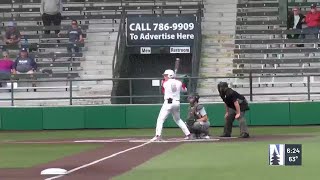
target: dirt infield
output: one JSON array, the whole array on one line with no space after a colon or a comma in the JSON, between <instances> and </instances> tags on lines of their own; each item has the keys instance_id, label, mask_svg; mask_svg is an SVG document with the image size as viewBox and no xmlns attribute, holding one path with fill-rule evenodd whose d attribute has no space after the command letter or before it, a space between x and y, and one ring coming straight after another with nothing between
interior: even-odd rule
<instances>
[{"instance_id":1,"label":"dirt infield","mask_svg":"<svg viewBox=\"0 0 320 180\"><path fill-rule=\"evenodd\" d=\"M129 138L113 139L109 138L87 139L58 140L26 142L7 142L10 143L41 143L45 144L54 143L60 144L69 143L100 143L104 144L102 147L89 151L74 155L48 163L30 168L22 169L0 169L0 179L9 180L19 180L23 179L34 180L43 180L47 178L47 180L59 179L60 180L82 180L86 179L103 180L116 176L128 171L137 166L160 154L180 145L185 142L182 138L167 138L161 143L149 142L147 138L140 137L138 138ZM308 136L294 136L284 135L278 136L274 135L270 136L256 136L248 139L234 138L212 138L211 140L197 141L187 141L193 143L209 143L232 142L239 142L241 141L250 142L272 140L283 140L301 138L305 138ZM40 173L43 169L54 167L64 168L70 172L68 175L62 176L41 176Z\"/></svg>"}]
</instances>

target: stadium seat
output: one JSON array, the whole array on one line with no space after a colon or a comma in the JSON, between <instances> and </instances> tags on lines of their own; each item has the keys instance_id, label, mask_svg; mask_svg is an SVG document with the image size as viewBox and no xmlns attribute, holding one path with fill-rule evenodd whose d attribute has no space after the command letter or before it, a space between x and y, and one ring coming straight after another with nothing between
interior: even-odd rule
<instances>
[{"instance_id":1,"label":"stadium seat","mask_svg":"<svg viewBox=\"0 0 320 180\"><path fill-rule=\"evenodd\" d=\"M319 40L313 38L311 39L287 39L287 34L312 34L317 32L306 32L302 30L286 30L287 21L279 20L279 3L275 1L257 1L254 3L247 3L244 1L243 3L239 2L237 6L238 10L236 23L237 27L234 53L235 57L233 60L235 67L233 70L233 74L237 76L252 74L263 76L285 74L289 75L296 74L308 74L312 73L316 74L320 72L317 66L319 59L317 55L320 51L317 45ZM259 77L256 83L261 84L267 83L272 85L284 83L285 84L299 83L306 84L305 80L298 82L294 82L289 80L285 82L277 82L277 78L271 78L271 81L264 81ZM309 8L312 3L313 2L300 4L289 2L289 8L295 5L301 5L304 7ZM292 47L292 45L296 45L298 44L306 44L305 47ZM237 85L241 85L240 81L236 82ZM243 83L248 85L248 82Z\"/></svg>"},{"instance_id":2,"label":"stadium seat","mask_svg":"<svg viewBox=\"0 0 320 180\"><path fill-rule=\"evenodd\" d=\"M123 9L130 14L142 13L147 14L159 14L166 13L179 14L202 11L204 7L203 0L108 0L63 0L64 7L62 14L63 18L61 26L43 26L39 7L42 0L0 0L0 7L0 20L2 23L1 31L3 32L7 22L12 21L17 22L18 28L21 32L22 38L21 42L23 46L38 51L36 52L31 52L30 56L34 57L38 65L38 72L32 75L12 75L9 79L16 80L21 80L25 79L41 81L42 83L46 80L82 78L84 74L88 73L88 70L84 70L83 64L97 65L97 63L94 59L95 54L88 58L88 54L92 54L95 52L87 53L88 47L86 43L96 43L96 38L91 39L95 33L112 38L109 34L118 32L119 20L123 15ZM68 36L63 33L71 27L68 25L72 19L78 20L80 26L84 33L85 43L78 45L84 50L80 53L66 53L66 47L70 45L67 42ZM63 32L60 37L54 34L43 34L43 30L62 30ZM11 50L18 50L20 46L12 46L0 45L0 49L4 47L8 49L12 52ZM60 88L57 85L49 85L34 87L38 89L45 88ZM95 24L101 24L105 25L109 25L113 28L96 28ZM33 87L18 87L21 89L26 88L33 89ZM109 54L108 50L100 50ZM23 40L28 40L27 45ZM103 57L99 53L98 58ZM63 84L61 88L67 88ZM55 40L60 40L59 44ZM104 62L99 63L109 63L108 61ZM52 70L52 72L44 70Z\"/></svg>"}]
</instances>

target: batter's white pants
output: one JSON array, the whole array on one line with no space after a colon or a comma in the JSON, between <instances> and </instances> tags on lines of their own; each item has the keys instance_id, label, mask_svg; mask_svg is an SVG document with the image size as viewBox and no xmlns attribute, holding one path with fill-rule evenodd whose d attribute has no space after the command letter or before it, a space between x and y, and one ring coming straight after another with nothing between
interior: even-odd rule
<instances>
[{"instance_id":1,"label":"batter's white pants","mask_svg":"<svg viewBox=\"0 0 320 180\"><path fill-rule=\"evenodd\" d=\"M180 103L179 101L175 101L171 104L169 104L165 101L161 109L157 119L156 132L156 136L161 136L164 122L167 118L170 113L172 114L173 118L176 123L182 130L186 136L190 134L190 133L186 125L180 118Z\"/></svg>"}]
</instances>

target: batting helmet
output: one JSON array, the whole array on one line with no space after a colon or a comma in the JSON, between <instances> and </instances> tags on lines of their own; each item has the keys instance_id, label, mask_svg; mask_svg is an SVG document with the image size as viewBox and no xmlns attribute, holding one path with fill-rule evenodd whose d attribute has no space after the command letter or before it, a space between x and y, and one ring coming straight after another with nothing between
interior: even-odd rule
<instances>
[{"instance_id":1,"label":"batting helmet","mask_svg":"<svg viewBox=\"0 0 320 180\"><path fill-rule=\"evenodd\" d=\"M173 70L169 69L165 70L166 71L162 74L165 75L169 75L167 76L171 79L175 77L175 74Z\"/></svg>"}]
</instances>

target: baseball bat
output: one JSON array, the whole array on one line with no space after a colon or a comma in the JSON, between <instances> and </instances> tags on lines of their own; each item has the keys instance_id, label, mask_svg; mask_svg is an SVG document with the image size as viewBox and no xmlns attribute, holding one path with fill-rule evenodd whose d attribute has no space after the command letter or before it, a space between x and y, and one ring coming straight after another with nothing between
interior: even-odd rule
<instances>
[{"instance_id":1,"label":"baseball bat","mask_svg":"<svg viewBox=\"0 0 320 180\"><path fill-rule=\"evenodd\" d=\"M175 74L177 73L179 68L180 62L180 58L176 58L174 70Z\"/></svg>"}]
</instances>

